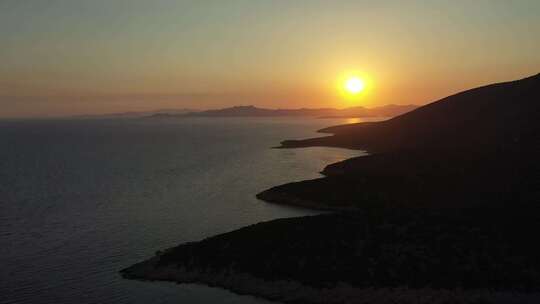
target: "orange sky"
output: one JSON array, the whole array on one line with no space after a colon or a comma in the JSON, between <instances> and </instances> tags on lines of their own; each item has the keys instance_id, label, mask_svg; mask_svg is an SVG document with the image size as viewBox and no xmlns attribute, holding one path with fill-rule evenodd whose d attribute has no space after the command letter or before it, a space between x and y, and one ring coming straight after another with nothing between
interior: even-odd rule
<instances>
[{"instance_id":1,"label":"orange sky","mask_svg":"<svg viewBox=\"0 0 540 304\"><path fill-rule=\"evenodd\" d=\"M227 1L49 1L0 1L0 36L2 43L0 62L0 117L45 116L177 108L211 108L251 104L268 108L375 106L385 104L426 103L474 86L520 78L540 72L540 32L540 1L479 0L475 1L380 1L318 1L314 0L280 1L235 0ZM348 71L357 71L370 77L369 89L356 100L344 99L335 84Z\"/></svg>"}]
</instances>

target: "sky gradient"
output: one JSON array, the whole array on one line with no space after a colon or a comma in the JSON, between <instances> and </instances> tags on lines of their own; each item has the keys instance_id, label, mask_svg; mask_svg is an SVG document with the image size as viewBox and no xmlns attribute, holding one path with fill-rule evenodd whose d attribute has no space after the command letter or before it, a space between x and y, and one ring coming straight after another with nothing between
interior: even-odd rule
<instances>
[{"instance_id":1,"label":"sky gradient","mask_svg":"<svg viewBox=\"0 0 540 304\"><path fill-rule=\"evenodd\" d=\"M49 116L174 108L211 108L250 104L272 108L374 106L386 104L424 104L461 90L484 84L521 78L540 72L540 0L413 1L390 1L240 0L150 1L0 0L0 117ZM344 100L336 86L342 74L356 70L371 79L369 92L354 100Z\"/></svg>"}]
</instances>

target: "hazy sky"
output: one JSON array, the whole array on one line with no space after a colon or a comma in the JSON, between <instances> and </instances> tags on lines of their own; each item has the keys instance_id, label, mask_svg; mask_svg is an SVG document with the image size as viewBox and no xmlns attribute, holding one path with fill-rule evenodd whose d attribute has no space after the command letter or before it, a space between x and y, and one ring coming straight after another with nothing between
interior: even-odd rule
<instances>
[{"instance_id":1,"label":"hazy sky","mask_svg":"<svg viewBox=\"0 0 540 304\"><path fill-rule=\"evenodd\" d=\"M540 72L540 0L399 1L231 0L158 1L126 0L0 0L0 116L43 116L168 108L211 108L243 104L251 104L267 107L343 107L355 104L369 106L391 103L426 103L473 86L523 77ZM343 100L336 88L337 80L348 71L358 71L372 79L369 92L354 102Z\"/></svg>"}]
</instances>

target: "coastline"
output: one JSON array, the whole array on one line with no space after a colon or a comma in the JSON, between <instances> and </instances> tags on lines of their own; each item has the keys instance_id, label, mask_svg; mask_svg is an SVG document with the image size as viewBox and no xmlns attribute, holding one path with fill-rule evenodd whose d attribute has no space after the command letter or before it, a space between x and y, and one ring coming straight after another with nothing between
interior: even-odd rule
<instances>
[{"instance_id":1,"label":"coastline","mask_svg":"<svg viewBox=\"0 0 540 304\"><path fill-rule=\"evenodd\" d=\"M247 294L270 300L288 303L535 303L539 300L540 265L535 260L540 253L533 250L522 256L530 247L526 234L540 227L540 218L522 212L514 213L494 205L486 211L484 203L493 199L482 192L464 201L469 202L476 198L481 200L480 208L468 207L464 213L453 205L461 194L469 192L469 188L459 189L435 206L428 205L435 196L407 190L432 179L433 171L425 168L441 169L428 161L423 167L411 159L389 154L372 154L356 157L328 165L321 172L324 177L276 186L256 195L265 202L332 212L328 214L263 222L202 240L170 248L147 260L120 271L126 279L171 281L178 283L194 283L223 288L241 295ZM436 189L428 194L438 195L451 179L463 178L459 170L458 176L436 177L432 186ZM312 273L313 282L294 275L325 266L330 272ZM276 278L273 273L285 260L290 260L284 276ZM373 230L370 235L353 234L348 241L344 235L367 228L366 221ZM408 176L412 166L428 174L422 178ZM472 257L463 256L463 250L476 243L483 244L471 250ZM396 197L381 196L389 187L398 189ZM445 165L445 174L462 158ZM343 202L352 197L362 198L351 204ZM343 260L349 260L338 269L331 269ZM435 282L442 273L450 279ZM350 269L360 272L350 276L344 275ZM504 248L498 248L501 238L507 241ZM253 262L245 267L237 266L247 260ZM364 191L357 186L358 181L370 191ZM416 200L425 202L414 206L409 203ZM258 243L263 238L271 239L270 243ZM271 270L265 273L258 273L261 267ZM355 276L363 277L367 281L357 282ZM354 187L361 192L346 192ZM387 178L399 172L399 178ZM513 283L504 280L512 275ZM373 272L360 274L365 268ZM505 230L503 235L493 228ZM461 281L468 277L473 279L468 282ZM395 205L399 200L407 204ZM379 266L368 266L365 261ZM357 265L356 258L364 262ZM384 280L393 276L393 281ZM515 221L525 225L514 225ZM329 260L325 265L321 259ZM355 244L352 248L346 244Z\"/></svg>"},{"instance_id":2,"label":"coastline","mask_svg":"<svg viewBox=\"0 0 540 304\"><path fill-rule=\"evenodd\" d=\"M317 146L338 147L368 151L369 155L357 157L329 165L322 172L324 177L276 186L258 194L258 198L271 203L283 204L334 212L313 216L274 220L253 225L195 242L182 244L154 257L150 262L131 266L121 272L126 278L169 280L180 283L196 282L289 303L485 303L537 303L540 299L540 249L530 235L540 229L538 179L540 175L537 159L540 143L537 135L538 123L531 115L537 108L540 74L522 80L486 86L458 93L386 121L330 127L318 131L333 135L316 138L283 141L280 148L292 148ZM511 108L505 107L507 99L517 97Z\"/></svg>"},{"instance_id":3,"label":"coastline","mask_svg":"<svg viewBox=\"0 0 540 304\"><path fill-rule=\"evenodd\" d=\"M524 237L503 245L490 240L513 235L530 227L515 227L513 221L488 220L482 223L477 222L478 214L469 214L453 217L443 213L424 214L396 212L382 214L337 213L275 220L251 225L231 232L213 236L198 242L185 243L158 253L151 258L121 271L123 278L152 281L159 280L180 283L194 283L223 288L242 295L247 294L285 303L523 303L536 303L540 298L540 294L535 284L540 276L535 258L539 252L532 252L526 258L520 254L530 241ZM461 256L471 244L478 244L467 256ZM497 228L507 228L507 233L501 236ZM527 223L536 218L532 216L518 222ZM496 265L488 261L502 261ZM532 267L515 267L520 264ZM461 225L455 225L457 219Z\"/></svg>"},{"instance_id":4,"label":"coastline","mask_svg":"<svg viewBox=\"0 0 540 304\"><path fill-rule=\"evenodd\" d=\"M142 264L146 263L151 264L153 259L137 264L122 272L123 278L145 281L168 281L180 284L203 284L210 287L224 288L239 295L249 295L272 301L287 303L312 303L316 304L331 303L366 303L388 304L399 303L432 304L455 303L480 303L511 304L536 303L540 298L540 293L517 293L513 291L495 291L488 289L477 289L473 290L455 289L451 290L447 289L425 288L415 289L404 286L392 288L357 288L345 283L329 288L315 288L296 281L285 280L269 281L253 276L247 273L224 272L218 273L210 273L198 271L186 271L185 269L173 267L163 268L158 271L154 270L153 266Z\"/></svg>"},{"instance_id":5,"label":"coastline","mask_svg":"<svg viewBox=\"0 0 540 304\"><path fill-rule=\"evenodd\" d=\"M427 162L424 167L406 157L408 165L402 166L404 158L393 155L371 154L352 158L326 166L321 172L324 177L276 186L257 194L257 198L267 202L332 212L328 214L263 222L196 242L189 243L170 248L147 260L120 271L124 278L142 280L160 280L181 283L194 283L223 288L241 295L247 294L270 300L289 303L535 303L539 300L540 265L535 260L540 253L530 249L529 241L526 235L540 227L540 219L525 212L512 213L496 205L486 210L484 202L493 199L483 193L471 197L467 202L476 198L482 201L479 208L467 208L464 213L451 204L470 188L459 189L435 206L430 206L433 196L407 190L431 178L432 170L423 178L400 176L396 179L385 176L410 172L410 166L432 169L433 163ZM368 268L366 264L346 263L339 269L332 269L329 274L339 274L332 279L325 281L329 273L311 273L315 283L294 277L296 273L304 273L309 268L321 268L322 258L330 262L323 267L331 268L345 260L352 261L358 259L379 265L371 278L367 273L343 276L350 268L360 272ZM342 234L360 230L358 224L371 222L371 236L354 234L347 242ZM271 273L290 258L289 273L278 279ZM346 192L352 188L348 179L355 183L362 182L368 191L360 196L358 192ZM440 179L443 183L433 183L435 190L429 193L437 195L449 180L461 177L461 172L458 177L451 176ZM399 189L396 197L381 197L388 187ZM463 250L476 243L483 244L471 252L472 258L463 255ZM451 273L448 280L434 284L434 278ZM341 203L350 197L362 197L353 204ZM364 277L370 284L356 282L355 276ZM388 250L384 262L379 259L381 250ZM260 267L270 267L271 272L257 273ZM424 199L425 204L411 205L411 201ZM237 265L247 260L253 262L243 268ZM516 281L511 284L503 278L510 275ZM506 242L506 248L498 248L502 237ZM269 238L272 243L258 243L262 238ZM394 277L395 281L377 281L388 277ZM381 164L396 163L382 170ZM469 283L461 282L466 277L474 278ZM502 236L493 226L506 231ZM406 201L405 205L395 205L399 201ZM257 253L250 252L253 248L258 248ZM351 257L351 252L362 252ZM447 202L448 208L439 208ZM388 238L388 228L393 236ZM428 258L426 252L435 254ZM345 190L341 197L336 194ZM349 248L349 243L358 247ZM394 259L402 264L393 264ZM456 166L454 160L449 166ZM524 225L514 225L515 221Z\"/></svg>"}]
</instances>

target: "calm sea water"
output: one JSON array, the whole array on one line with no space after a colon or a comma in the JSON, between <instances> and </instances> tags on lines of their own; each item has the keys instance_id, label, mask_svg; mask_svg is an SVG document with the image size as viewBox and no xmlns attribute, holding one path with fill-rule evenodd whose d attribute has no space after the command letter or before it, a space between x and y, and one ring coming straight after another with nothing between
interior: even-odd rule
<instances>
[{"instance_id":1,"label":"calm sea water","mask_svg":"<svg viewBox=\"0 0 540 304\"><path fill-rule=\"evenodd\" d=\"M117 274L120 269L153 255L156 250L226 232L246 225L277 218L307 215L313 211L283 207L256 200L255 194L272 186L292 181L318 177L318 172L327 164L358 155L358 151L327 148L312 148L289 150L269 149L284 139L316 136L315 129L345 122L344 120L292 119L211 119L197 118L174 121L42 121L0 122L0 303L261 303L265 301L246 296L239 296L220 289L190 284L155 283L124 280Z\"/></svg>"}]
</instances>

